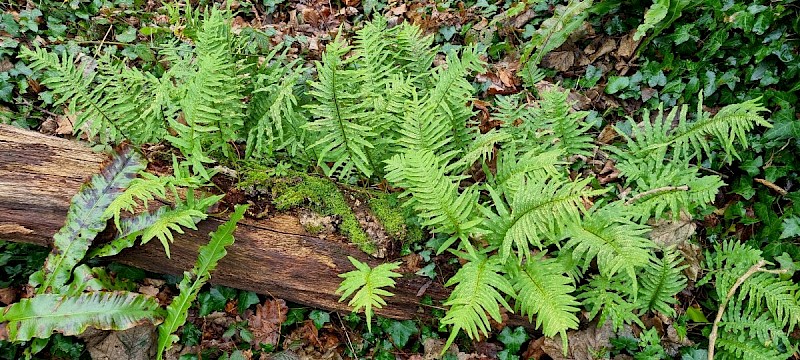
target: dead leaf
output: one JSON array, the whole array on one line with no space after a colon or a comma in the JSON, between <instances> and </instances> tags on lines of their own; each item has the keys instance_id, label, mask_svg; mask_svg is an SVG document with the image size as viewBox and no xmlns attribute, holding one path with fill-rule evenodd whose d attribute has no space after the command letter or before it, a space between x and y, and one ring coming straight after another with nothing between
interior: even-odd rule
<instances>
[{"instance_id":1,"label":"dead leaf","mask_svg":"<svg viewBox=\"0 0 800 360\"><path fill-rule=\"evenodd\" d=\"M610 144L618 135L616 131L612 125L606 125L601 131L597 138L597 142L601 144Z\"/></svg>"},{"instance_id":2,"label":"dead leaf","mask_svg":"<svg viewBox=\"0 0 800 360\"><path fill-rule=\"evenodd\" d=\"M695 232L697 226L692 220L691 216L685 212L681 212L679 220L669 220L661 219L650 222L652 227L650 234L650 239L656 244L661 247L667 247L675 245L680 245L690 238Z\"/></svg>"},{"instance_id":3,"label":"dead leaf","mask_svg":"<svg viewBox=\"0 0 800 360\"><path fill-rule=\"evenodd\" d=\"M156 348L156 333L154 325L146 324L122 331L104 331L93 329L89 329L78 337L86 342L86 347L92 359L113 360L146 360L155 358Z\"/></svg>"},{"instance_id":4,"label":"dead leaf","mask_svg":"<svg viewBox=\"0 0 800 360\"><path fill-rule=\"evenodd\" d=\"M355 7L359 5L360 4L360 0L346 0L344 1L345 5L346 5L350 7Z\"/></svg>"},{"instance_id":5,"label":"dead leaf","mask_svg":"<svg viewBox=\"0 0 800 360\"><path fill-rule=\"evenodd\" d=\"M286 317L288 312L288 308L284 300L279 299L275 300L268 300L262 305L260 304L256 305L256 312L248 317L249 324L249 328L253 335L252 344L256 346L263 343L268 345L277 346L280 338L280 334L281 324L286 321Z\"/></svg>"},{"instance_id":6,"label":"dead leaf","mask_svg":"<svg viewBox=\"0 0 800 360\"><path fill-rule=\"evenodd\" d=\"M522 359L527 360L538 360L542 358L545 354L543 347L546 337L541 337L530 341L526 350L522 355Z\"/></svg>"},{"instance_id":7,"label":"dead leaf","mask_svg":"<svg viewBox=\"0 0 800 360\"><path fill-rule=\"evenodd\" d=\"M629 59L633 55L641 40L637 41L633 41L633 34L635 33L635 29L634 29L620 40L620 43L616 54L619 57Z\"/></svg>"},{"instance_id":8,"label":"dead leaf","mask_svg":"<svg viewBox=\"0 0 800 360\"><path fill-rule=\"evenodd\" d=\"M684 273L691 282L696 282L703 269L702 265L703 257L702 249L699 245L686 241L678 246L678 250L682 253L684 260L681 264L688 266L683 271Z\"/></svg>"},{"instance_id":9,"label":"dead leaf","mask_svg":"<svg viewBox=\"0 0 800 360\"><path fill-rule=\"evenodd\" d=\"M564 72L568 70L574 65L575 59L574 53L571 51L555 51L547 54L542 60L542 66L546 68L550 68L562 72Z\"/></svg>"},{"instance_id":10,"label":"dead leaf","mask_svg":"<svg viewBox=\"0 0 800 360\"><path fill-rule=\"evenodd\" d=\"M649 87L646 87L641 89L641 97L643 102L645 102L652 98L653 96L657 95L657 90L654 89Z\"/></svg>"},{"instance_id":11,"label":"dead leaf","mask_svg":"<svg viewBox=\"0 0 800 360\"><path fill-rule=\"evenodd\" d=\"M607 321L602 327L598 327L595 322L591 323L586 330L572 331L567 332L568 341L568 356L564 358L562 346L562 341L560 335L553 338L546 338L542 347L543 351L554 360L594 360L593 352L595 353L603 348L610 348L611 346L609 339L619 336L612 331L611 321ZM626 326L621 332L630 332L630 328Z\"/></svg>"},{"instance_id":12,"label":"dead leaf","mask_svg":"<svg viewBox=\"0 0 800 360\"><path fill-rule=\"evenodd\" d=\"M606 38L600 45L596 50L587 48L583 51L591 55L589 58L590 61L593 62L599 58L611 52L618 47L615 40L611 38ZM586 52L590 50L592 52Z\"/></svg>"},{"instance_id":13,"label":"dead leaf","mask_svg":"<svg viewBox=\"0 0 800 360\"><path fill-rule=\"evenodd\" d=\"M139 290L140 293L154 297L158 296L159 290L159 289L154 286L146 285L148 286L140 286L138 290Z\"/></svg>"},{"instance_id":14,"label":"dead leaf","mask_svg":"<svg viewBox=\"0 0 800 360\"><path fill-rule=\"evenodd\" d=\"M13 288L4 288L0 289L0 303L1 303L5 305L9 305L15 302L17 298L17 291Z\"/></svg>"}]
</instances>

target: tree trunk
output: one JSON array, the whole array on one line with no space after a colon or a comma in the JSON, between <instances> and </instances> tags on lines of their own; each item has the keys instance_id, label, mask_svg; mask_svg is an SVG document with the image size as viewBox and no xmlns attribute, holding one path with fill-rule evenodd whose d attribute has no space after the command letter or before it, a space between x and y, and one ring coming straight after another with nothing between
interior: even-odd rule
<instances>
[{"instance_id":1,"label":"tree trunk","mask_svg":"<svg viewBox=\"0 0 800 360\"><path fill-rule=\"evenodd\" d=\"M340 282L339 274L354 269L346 257L350 256L374 265L378 263L353 246L307 235L295 216L280 215L267 220L243 220L235 233L235 242L212 275L212 283L251 291L322 309L350 312L345 303L340 303L335 291ZM49 246L53 235L63 224L72 197L87 179L99 172L106 156L94 153L87 147L77 142L48 136L0 124L0 239ZM113 259L122 263L158 273L181 274L191 268L196 258L198 247L208 242L208 233L226 220L213 216L197 225L199 230L176 235L171 247L172 259L167 259L158 240L129 249ZM376 312L382 316L405 319L430 317L430 308L420 305L418 294L424 288L424 293L438 300L446 298L448 291L435 281L427 285L428 279L411 275L398 279L393 297L387 299L388 306Z\"/></svg>"}]
</instances>

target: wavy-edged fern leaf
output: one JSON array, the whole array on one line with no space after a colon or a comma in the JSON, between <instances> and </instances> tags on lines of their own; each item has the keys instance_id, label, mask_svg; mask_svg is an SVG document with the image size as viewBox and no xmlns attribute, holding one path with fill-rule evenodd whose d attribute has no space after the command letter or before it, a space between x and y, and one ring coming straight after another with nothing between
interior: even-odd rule
<instances>
[{"instance_id":1,"label":"wavy-edged fern leaf","mask_svg":"<svg viewBox=\"0 0 800 360\"><path fill-rule=\"evenodd\" d=\"M348 65L354 61L353 57L347 59L343 57L352 49L339 37L327 45L321 61L316 63L318 81L312 82L310 94L315 97L317 103L308 108L316 119L304 126L309 130L323 136L311 146L318 149L318 165L322 167L328 177L335 174L348 175L354 168L368 177L373 173L375 164L369 159L367 151L374 146L370 140L375 137L372 127L364 124L364 119L369 115L368 102L362 101L361 84L366 80L367 72L363 69L351 69ZM330 167L327 162L333 163Z\"/></svg>"},{"instance_id":2,"label":"wavy-edged fern leaf","mask_svg":"<svg viewBox=\"0 0 800 360\"><path fill-rule=\"evenodd\" d=\"M644 310L653 311L657 311L668 316L675 316L675 310L673 306L678 301L673 297L680 292L686 287L687 281L682 271L686 266L680 265L682 261L678 252L673 249L666 249L661 258L652 258L648 266L645 266L643 274L639 277L640 285L637 300L637 304Z\"/></svg>"},{"instance_id":3,"label":"wavy-edged fern leaf","mask_svg":"<svg viewBox=\"0 0 800 360\"><path fill-rule=\"evenodd\" d=\"M503 262L497 257L473 252L472 254L460 253L459 257L468 260L454 276L447 281L446 286L456 285L444 305L450 307L441 323L452 326L451 332L443 351L449 348L459 333L463 331L472 339L476 339L482 335L487 337L490 329L490 317L497 322L501 321L500 305L504 307L509 311L513 311L501 293L512 296L516 295L513 286L503 275Z\"/></svg>"},{"instance_id":4,"label":"wavy-edged fern leaf","mask_svg":"<svg viewBox=\"0 0 800 360\"><path fill-rule=\"evenodd\" d=\"M637 283L637 271L648 264L650 256L650 249L654 246L652 242L643 236L651 229L647 226L636 224L619 215L619 206L608 205L598 209L594 208L585 215L581 221L568 224L566 235L570 238L563 246L572 252L573 258L586 267L595 259L601 275L607 278L611 278L618 272L624 272L632 282L635 290Z\"/></svg>"},{"instance_id":5,"label":"wavy-edged fern leaf","mask_svg":"<svg viewBox=\"0 0 800 360\"><path fill-rule=\"evenodd\" d=\"M564 274L564 270L558 260L551 258L544 258L546 253L542 252L532 257L522 266L509 265L514 269L510 272L513 286L517 293L515 304L523 316L527 314L530 322L535 314L537 328L541 328L544 335L550 337L560 334L563 342L563 349L567 350L567 330L578 328L579 321L575 314L579 311L579 304L572 294L575 290L572 280Z\"/></svg>"},{"instance_id":6,"label":"wavy-edged fern leaf","mask_svg":"<svg viewBox=\"0 0 800 360\"><path fill-rule=\"evenodd\" d=\"M356 259L348 256L349 261L356 267L356 270L339 275L343 280L336 292L337 294L341 293L340 302L353 295L348 304L356 312L363 308L366 318L368 329L371 333L371 320L373 313L373 308L382 308L386 303L384 297L394 296L393 294L382 288L389 287L394 287L395 283L394 278L403 276L393 271L400 267L400 263L386 263L379 265L374 268L370 268L368 264L360 262Z\"/></svg>"},{"instance_id":7,"label":"wavy-edged fern leaf","mask_svg":"<svg viewBox=\"0 0 800 360\"><path fill-rule=\"evenodd\" d=\"M233 234L236 229L238 221L242 219L248 205L238 205L227 221L210 234L210 242L199 249L198 257L192 270L184 273L184 277L178 285L179 295L174 298L166 310L167 316L163 323L158 328L159 337L158 341L157 358L162 359L164 352L170 348L172 344L179 340L178 336L173 334L186 322L189 308L204 284L210 279L212 271L216 268L217 264L227 253L226 248L235 242Z\"/></svg>"},{"instance_id":8,"label":"wavy-edged fern leaf","mask_svg":"<svg viewBox=\"0 0 800 360\"><path fill-rule=\"evenodd\" d=\"M57 293L69 281L72 269L82 260L95 236L106 227L106 222L112 215L106 214L106 210L115 198L120 195L131 182L138 172L144 169L143 161L138 154L128 147L116 155L103 169L101 173L93 176L90 182L82 188L80 192L73 197L66 219L66 223L54 236L54 248L45 261L43 269L32 274L30 278L30 284L36 288L39 294L52 291Z\"/></svg>"},{"instance_id":9,"label":"wavy-edged fern leaf","mask_svg":"<svg viewBox=\"0 0 800 360\"><path fill-rule=\"evenodd\" d=\"M603 193L607 190L593 190L586 188L591 179L566 182L557 180L541 181L529 181L522 190L518 191L510 202L510 210L498 196L494 195L496 212L486 211L487 219L484 225L489 234L490 243L498 246L500 250L500 256L504 261L511 256L513 246L517 249L519 262L530 256L530 245L542 249L545 239L557 239L559 235L569 223L580 223L580 216L584 209L582 200Z\"/></svg>"},{"instance_id":10,"label":"wavy-edged fern leaf","mask_svg":"<svg viewBox=\"0 0 800 360\"><path fill-rule=\"evenodd\" d=\"M385 178L395 185L406 190L404 194L413 194L411 201L406 202L405 206L412 206L422 220L422 225L430 228L432 232L449 236L449 238L436 252L441 253L457 240L468 241L468 237L477 227L481 220L475 216L475 208L478 198L478 194L473 187L459 193L457 180L447 176L444 167L440 165L435 155L429 151L420 151L396 155L389 160L386 167L387 173Z\"/></svg>"},{"instance_id":11,"label":"wavy-edged fern leaf","mask_svg":"<svg viewBox=\"0 0 800 360\"><path fill-rule=\"evenodd\" d=\"M48 338L55 332L69 336L80 334L89 327L104 330L124 330L138 325L145 321L157 324L161 319L158 300L152 297L130 292L91 292L73 296L68 296L57 294L40 294L34 297L20 300L19 302L0 309L0 322L5 322L9 341L26 341L36 338Z\"/></svg>"}]
</instances>

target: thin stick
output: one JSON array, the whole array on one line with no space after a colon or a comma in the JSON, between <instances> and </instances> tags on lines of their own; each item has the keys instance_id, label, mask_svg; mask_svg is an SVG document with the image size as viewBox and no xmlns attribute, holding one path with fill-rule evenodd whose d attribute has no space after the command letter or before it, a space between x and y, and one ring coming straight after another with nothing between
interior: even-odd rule
<instances>
[{"instance_id":1,"label":"thin stick","mask_svg":"<svg viewBox=\"0 0 800 360\"><path fill-rule=\"evenodd\" d=\"M774 274L786 273L786 269L780 270L772 270L764 269L763 267L766 263L766 261L762 259L750 268L740 277L736 281L726 295L726 297L721 304L716 315L709 338L708 355L708 360L714 360L714 355L715 345L717 337L719 324L726 308L727 304L740 286L750 277L757 272L764 272Z\"/></svg>"},{"instance_id":2,"label":"thin stick","mask_svg":"<svg viewBox=\"0 0 800 360\"><path fill-rule=\"evenodd\" d=\"M625 205L630 205L642 198L651 195L663 192L667 192L679 190L682 191L689 191L689 185L682 185L680 186L667 186L653 189L637 194L630 199L625 202Z\"/></svg>"}]
</instances>

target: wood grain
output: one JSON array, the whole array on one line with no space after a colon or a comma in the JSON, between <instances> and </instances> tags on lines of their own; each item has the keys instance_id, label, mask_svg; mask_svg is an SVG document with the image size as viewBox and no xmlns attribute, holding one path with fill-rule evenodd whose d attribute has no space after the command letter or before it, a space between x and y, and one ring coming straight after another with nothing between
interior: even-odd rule
<instances>
[{"instance_id":1,"label":"wood grain","mask_svg":"<svg viewBox=\"0 0 800 360\"><path fill-rule=\"evenodd\" d=\"M264 220L247 220L240 224L235 234L236 240L211 277L213 283L273 296L313 307L344 312L350 312L345 303L339 303L335 291L340 281L338 274L354 269L346 257L351 256L374 265L378 263L353 246L305 235L297 217L283 215ZM51 237L63 224L71 198L79 189L83 182L99 171L106 157L95 153L81 143L53 137L0 124L0 239L49 246ZM208 233L224 222L225 218L213 217L198 224L198 230L177 236L171 247L172 259L166 258L160 244L156 241L124 251L114 260L157 273L179 274L190 269L196 258L198 247L208 242ZM388 298L388 306L376 312L384 316L404 319L429 317L430 309L421 306L416 293L428 282L426 278L410 275L399 279L394 297ZM448 293L438 282L433 282L424 292L436 299L445 299Z\"/></svg>"}]
</instances>

